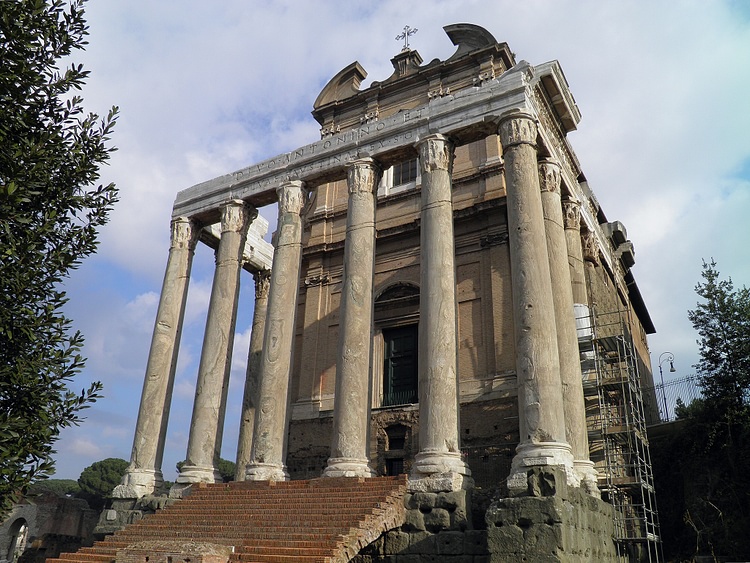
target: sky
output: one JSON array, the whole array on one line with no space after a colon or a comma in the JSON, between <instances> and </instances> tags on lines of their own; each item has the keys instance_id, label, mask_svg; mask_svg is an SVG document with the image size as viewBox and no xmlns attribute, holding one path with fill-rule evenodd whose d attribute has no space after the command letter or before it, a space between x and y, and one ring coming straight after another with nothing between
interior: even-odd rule
<instances>
[{"instance_id":1,"label":"sky","mask_svg":"<svg viewBox=\"0 0 750 563\"><path fill-rule=\"evenodd\" d=\"M337 72L357 59L369 74L363 88L392 74L391 59L403 45L394 39L406 25L419 29L410 42L426 62L447 59L455 49L442 27L463 22L481 25L530 64L559 60L583 118L568 138L608 219L622 221L637 253L633 272L658 333L648 338L655 371L662 352L674 353L675 374L664 363L665 380L691 375L698 358L697 336L686 316L698 299L694 291L704 260L715 259L723 276L731 276L737 286L750 284L750 4L739 0L637 0L616 2L599 0L379 1L224 0L218 3L193 0L90 0L86 11L90 32L88 49L73 58L92 72L82 93L86 109L104 115L113 104L121 109L112 142L118 149L102 172L102 181L118 184L121 198L101 234L99 250L64 283L70 299L66 311L85 336L86 369L71 383L76 391L97 380L104 384L104 397L84 413L87 419L79 426L64 430L56 447L57 478L77 478L85 467L108 456L129 459L152 330L168 252L171 206L178 191L319 139L319 127L310 114L316 95ZM198 361L213 272L213 252L199 244L193 268L163 466L165 479L175 480L175 463L185 457ZM251 277L243 275L222 457L234 461L253 303ZM275 226L275 207L259 210Z\"/></svg>"}]
</instances>

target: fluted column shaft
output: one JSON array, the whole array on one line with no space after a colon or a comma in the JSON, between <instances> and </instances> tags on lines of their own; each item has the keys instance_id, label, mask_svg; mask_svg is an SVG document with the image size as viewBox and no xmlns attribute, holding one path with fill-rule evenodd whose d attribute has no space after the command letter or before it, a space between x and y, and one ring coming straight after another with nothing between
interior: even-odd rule
<instances>
[{"instance_id":1,"label":"fluted column shaft","mask_svg":"<svg viewBox=\"0 0 750 563\"><path fill-rule=\"evenodd\" d=\"M296 307L300 267L302 224L300 215L304 201L302 182L289 181L278 188L278 227L272 267L269 298L263 350L261 357L259 402L256 411L251 459L246 472L246 480L286 480L290 477L285 467L287 417Z\"/></svg>"},{"instance_id":2,"label":"fluted column shaft","mask_svg":"<svg viewBox=\"0 0 750 563\"><path fill-rule=\"evenodd\" d=\"M449 479L442 478L443 487L449 489L461 488L470 472L462 460L459 445L458 405L457 341L455 253L454 246L451 174L454 146L442 135L431 135L417 142L421 172L421 251L419 349L419 411L420 415L419 448L411 474L412 488L420 481L434 489L436 475L448 475Z\"/></svg>"},{"instance_id":3,"label":"fluted column shaft","mask_svg":"<svg viewBox=\"0 0 750 563\"><path fill-rule=\"evenodd\" d=\"M553 294L553 298L556 326L565 419L566 437L573 453L575 474L588 490L593 485L596 491L596 474L592 464L589 460L588 438L582 380L573 296L560 186L561 178L559 164L546 159L539 164L539 170L546 238Z\"/></svg>"},{"instance_id":4,"label":"fluted column shaft","mask_svg":"<svg viewBox=\"0 0 750 563\"><path fill-rule=\"evenodd\" d=\"M246 376L239 433L235 473L235 481L241 481L245 480L246 467L250 460L256 407L258 403L259 377L260 364L266 320L268 297L270 285L270 271L265 270L254 272L255 290L254 309L247 364Z\"/></svg>"},{"instance_id":5,"label":"fluted column shaft","mask_svg":"<svg viewBox=\"0 0 750 563\"><path fill-rule=\"evenodd\" d=\"M174 491L178 491L188 484L198 482L215 482L221 479L217 468L221 447L236 319L242 257L249 223L258 214L241 200L231 200L221 207L221 236L216 256L216 264L198 372L186 461L177 478Z\"/></svg>"},{"instance_id":6,"label":"fluted column shaft","mask_svg":"<svg viewBox=\"0 0 750 563\"><path fill-rule=\"evenodd\" d=\"M371 395L370 376L372 344L373 296L373 284L375 245L375 200L380 170L371 158L354 161L347 169L348 203L342 293L340 307L340 323L337 358L336 384L331 452L324 475L328 477L367 477L375 475L369 465L368 449Z\"/></svg>"},{"instance_id":7,"label":"fluted column shaft","mask_svg":"<svg viewBox=\"0 0 750 563\"><path fill-rule=\"evenodd\" d=\"M520 442L513 460L508 484L511 491L526 490L527 467L545 465L562 466L572 474L572 453L566 439L563 400L552 288L538 173L536 142L537 131L534 119L529 115L514 113L501 120L500 133L504 155L509 239L516 343L516 367L518 382Z\"/></svg>"},{"instance_id":8,"label":"fluted column shaft","mask_svg":"<svg viewBox=\"0 0 750 563\"><path fill-rule=\"evenodd\" d=\"M160 490L163 485L162 462L181 333L193 256L197 239L198 228L188 218L180 217L172 220L170 248L147 364L130 462L121 487L116 488L116 496L139 498Z\"/></svg>"}]
</instances>

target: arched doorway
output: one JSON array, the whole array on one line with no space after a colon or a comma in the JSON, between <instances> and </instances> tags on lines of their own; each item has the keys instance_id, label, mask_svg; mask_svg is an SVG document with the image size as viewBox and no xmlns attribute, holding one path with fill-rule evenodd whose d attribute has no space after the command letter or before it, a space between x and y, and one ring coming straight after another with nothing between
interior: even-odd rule
<instances>
[{"instance_id":1,"label":"arched doorway","mask_svg":"<svg viewBox=\"0 0 750 563\"><path fill-rule=\"evenodd\" d=\"M7 560L14 563L20 558L26 547L28 532L28 525L25 519L20 518L14 522L10 528L10 541L6 557Z\"/></svg>"}]
</instances>

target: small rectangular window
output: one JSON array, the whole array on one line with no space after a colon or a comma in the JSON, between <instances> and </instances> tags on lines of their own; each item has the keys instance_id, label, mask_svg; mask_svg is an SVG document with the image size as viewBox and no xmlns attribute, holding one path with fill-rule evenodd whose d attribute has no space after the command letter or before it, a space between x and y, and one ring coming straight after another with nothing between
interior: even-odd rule
<instances>
[{"instance_id":1,"label":"small rectangular window","mask_svg":"<svg viewBox=\"0 0 750 563\"><path fill-rule=\"evenodd\" d=\"M397 186L416 181L417 175L417 159L415 158L404 162L393 165L393 186Z\"/></svg>"}]
</instances>

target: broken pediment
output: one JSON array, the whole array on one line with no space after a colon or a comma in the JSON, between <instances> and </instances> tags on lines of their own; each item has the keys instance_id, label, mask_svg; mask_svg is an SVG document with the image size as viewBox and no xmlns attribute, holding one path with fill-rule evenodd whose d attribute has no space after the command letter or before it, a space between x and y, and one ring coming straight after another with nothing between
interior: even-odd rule
<instances>
[{"instance_id":1,"label":"broken pediment","mask_svg":"<svg viewBox=\"0 0 750 563\"><path fill-rule=\"evenodd\" d=\"M330 103L348 98L359 92L360 83L366 78L367 73L360 63L355 61L336 74L321 91L314 103L313 108L317 109Z\"/></svg>"}]
</instances>

